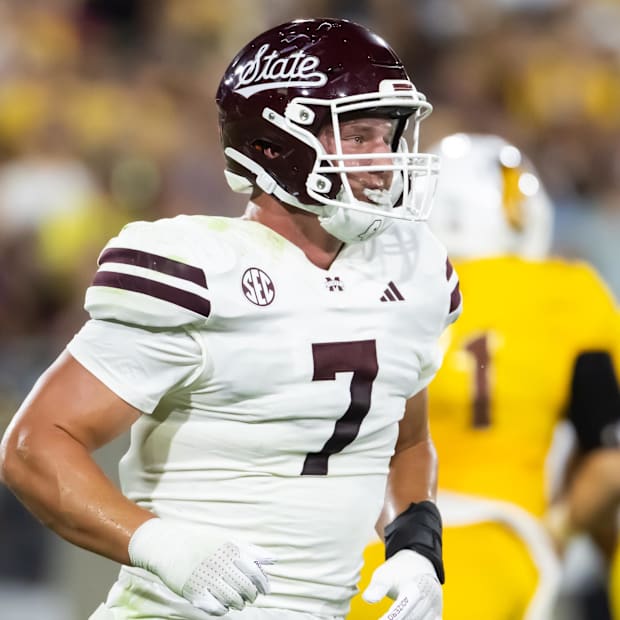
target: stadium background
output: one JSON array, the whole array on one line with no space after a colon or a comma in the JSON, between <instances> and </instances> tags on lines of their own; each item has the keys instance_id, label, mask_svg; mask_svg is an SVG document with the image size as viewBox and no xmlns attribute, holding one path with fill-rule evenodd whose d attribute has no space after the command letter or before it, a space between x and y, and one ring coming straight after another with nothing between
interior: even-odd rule
<instances>
[{"instance_id":1,"label":"stadium background","mask_svg":"<svg viewBox=\"0 0 620 620\"><path fill-rule=\"evenodd\" d=\"M521 147L533 159L556 206L554 251L561 255L590 260L620 298L620 4L613 0L111 0L0 0L0 431L4 428L26 391L83 320L82 297L102 245L129 219L149 219L181 213L240 214L245 200L225 187L213 97L219 77L239 46L264 29L295 17L324 16L347 17L367 25L385 37L402 57L416 86L429 97L436 110L422 126L422 147L453 131L498 133ZM22 509L5 488L0 486L0 618L5 619L84 620L106 592L117 570L115 565L56 539ZM96 455L111 476L125 443L120 440Z\"/></svg>"}]
</instances>

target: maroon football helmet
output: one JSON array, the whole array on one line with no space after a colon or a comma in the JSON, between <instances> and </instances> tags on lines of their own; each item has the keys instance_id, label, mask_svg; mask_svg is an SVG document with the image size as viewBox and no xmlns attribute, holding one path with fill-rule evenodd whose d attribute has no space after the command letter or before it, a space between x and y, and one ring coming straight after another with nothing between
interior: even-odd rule
<instances>
[{"instance_id":1,"label":"maroon football helmet","mask_svg":"<svg viewBox=\"0 0 620 620\"><path fill-rule=\"evenodd\" d=\"M384 218L427 219L439 164L436 156L417 153L419 124L433 110L425 97L415 89L398 57L386 42L365 27L341 19L309 19L288 22L261 34L242 49L227 68L216 95L219 112L220 134L227 165L226 178L234 191L249 192L256 187L283 202L327 217L340 207ZM391 154L381 156L382 165L378 165L372 154L360 157L343 155L339 137L339 120L347 117L382 116L397 120ZM391 171L392 186L386 196L372 196L367 203L354 198L346 175L356 171ZM336 153L326 153L316 136L328 122L332 126L336 142ZM369 159L369 165L363 166L363 158ZM411 131L409 141L403 137Z\"/></svg>"}]
</instances>

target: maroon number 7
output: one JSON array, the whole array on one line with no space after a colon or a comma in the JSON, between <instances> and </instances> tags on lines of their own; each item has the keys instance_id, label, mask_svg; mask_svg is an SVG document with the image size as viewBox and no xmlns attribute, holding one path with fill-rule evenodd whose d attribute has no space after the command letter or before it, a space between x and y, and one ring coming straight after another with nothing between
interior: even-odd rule
<instances>
[{"instance_id":1,"label":"maroon number 7","mask_svg":"<svg viewBox=\"0 0 620 620\"><path fill-rule=\"evenodd\" d=\"M362 341L319 343L312 345L314 368L313 381L335 380L337 372L353 372L350 387L350 404L344 415L336 421L334 430L320 451L307 454L302 470L300 475L328 475L328 460L331 455L341 451L357 437L362 421L370 410L372 385L377 375L378 367L375 340L365 340Z\"/></svg>"}]
</instances>

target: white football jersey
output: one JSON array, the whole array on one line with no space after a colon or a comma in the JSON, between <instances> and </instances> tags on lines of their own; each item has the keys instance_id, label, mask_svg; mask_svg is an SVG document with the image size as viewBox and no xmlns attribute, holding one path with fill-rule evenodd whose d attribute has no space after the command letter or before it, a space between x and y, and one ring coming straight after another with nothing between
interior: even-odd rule
<instances>
[{"instance_id":1,"label":"white football jersey","mask_svg":"<svg viewBox=\"0 0 620 620\"><path fill-rule=\"evenodd\" d=\"M86 307L92 318L69 345L70 353L118 395L145 413L132 427L130 448L119 466L122 489L129 498L162 517L183 519L224 540L241 539L268 549L279 561L269 569L273 593L257 598L256 606L298 610L321 616L344 616L356 587L364 549L383 504L386 478L406 400L428 384L440 365L439 335L460 313L459 283L443 248L423 223L399 223L369 242L344 247L327 271L312 264L300 249L269 228L249 220L203 216L179 216L172 219L129 224L101 253L98 272L86 294ZM122 568L149 583L154 577L136 568Z\"/></svg>"}]
</instances>

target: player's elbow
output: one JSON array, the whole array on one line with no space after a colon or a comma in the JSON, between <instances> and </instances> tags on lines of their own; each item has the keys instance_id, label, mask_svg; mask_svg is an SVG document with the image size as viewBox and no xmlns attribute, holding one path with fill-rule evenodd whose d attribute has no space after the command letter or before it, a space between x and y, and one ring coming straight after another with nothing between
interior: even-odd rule
<instances>
[{"instance_id":1,"label":"player's elbow","mask_svg":"<svg viewBox=\"0 0 620 620\"><path fill-rule=\"evenodd\" d=\"M41 434L36 428L16 418L6 431L0 445L0 480L10 489L19 496L31 481L32 483L33 473L40 469L39 457L42 453Z\"/></svg>"},{"instance_id":2,"label":"player's elbow","mask_svg":"<svg viewBox=\"0 0 620 620\"><path fill-rule=\"evenodd\" d=\"M23 475L30 449L28 438L28 433L24 433L18 424L13 423L6 431L0 444L0 479L9 489L14 489L18 484Z\"/></svg>"}]
</instances>

